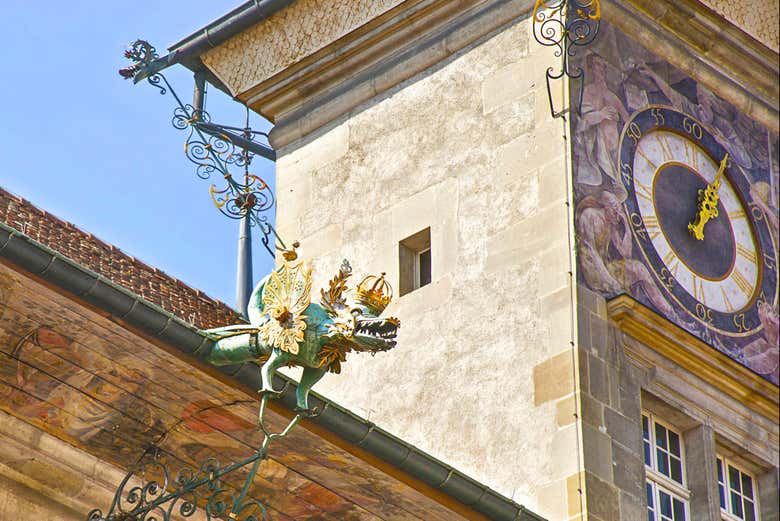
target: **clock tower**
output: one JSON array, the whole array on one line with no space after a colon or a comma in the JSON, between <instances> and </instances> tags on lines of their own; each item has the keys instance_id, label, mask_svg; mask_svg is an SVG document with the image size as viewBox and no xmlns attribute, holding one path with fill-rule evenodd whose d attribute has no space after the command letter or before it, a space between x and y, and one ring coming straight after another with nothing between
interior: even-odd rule
<instances>
[{"instance_id":1,"label":"clock tower","mask_svg":"<svg viewBox=\"0 0 780 521\"><path fill-rule=\"evenodd\" d=\"M207 69L211 81L275 123L270 139L277 153L278 231L286 240L301 240L300 255L320 274L331 273L346 258L370 272L383 272L400 294L386 311L403 322L396 349L370 362L350 358L338 379L324 378L314 390L550 520L778 520L778 188L778 2L695 0L411 0L343 1L299 0L245 3L246 10L260 10L253 22L229 23L230 14L172 48L187 66ZM567 49L568 70L584 73L546 82L547 69L560 70L562 57L535 39L535 10L565 6L598 22L599 34ZM495 508L490 519L515 519ZM436 486L446 483L447 475L429 477Z\"/></svg>"}]
</instances>

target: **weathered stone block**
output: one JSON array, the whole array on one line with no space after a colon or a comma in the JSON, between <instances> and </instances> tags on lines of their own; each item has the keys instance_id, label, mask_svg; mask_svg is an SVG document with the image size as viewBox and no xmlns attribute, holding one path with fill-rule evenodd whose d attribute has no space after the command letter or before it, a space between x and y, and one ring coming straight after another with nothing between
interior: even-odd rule
<instances>
[{"instance_id":1,"label":"weathered stone block","mask_svg":"<svg viewBox=\"0 0 780 521\"><path fill-rule=\"evenodd\" d=\"M761 507L761 521L778 521L780 518L780 508L777 506L780 505L780 478L778 475L778 470L776 467L757 477L759 494L759 500Z\"/></svg>"},{"instance_id":2,"label":"weathered stone block","mask_svg":"<svg viewBox=\"0 0 780 521\"><path fill-rule=\"evenodd\" d=\"M620 414L610 407L604 407L604 415L605 425L607 432L612 439L621 444L632 453L639 454L642 452L642 433L640 423L634 421Z\"/></svg>"},{"instance_id":3,"label":"weathered stone block","mask_svg":"<svg viewBox=\"0 0 780 521\"><path fill-rule=\"evenodd\" d=\"M566 288L570 294L570 276L569 272L570 268L570 258L568 244L563 242L559 242L550 248L542 252L540 256L540 265L544 267L541 271L539 281L539 291L540 295L546 295L560 290ZM565 307L570 308L570 297Z\"/></svg>"},{"instance_id":4,"label":"weathered stone block","mask_svg":"<svg viewBox=\"0 0 780 521\"><path fill-rule=\"evenodd\" d=\"M277 187L284 189L285 185L285 179L288 173L291 175L295 172L310 172L327 164L337 160L345 155L349 151L350 138L349 123L345 122L330 129L316 139L288 152L284 150L278 151L277 168Z\"/></svg>"},{"instance_id":5,"label":"weathered stone block","mask_svg":"<svg viewBox=\"0 0 780 521\"><path fill-rule=\"evenodd\" d=\"M583 494L584 482L584 473L578 472L577 474L571 475L566 478L566 496L567 512L570 517L581 513L584 499Z\"/></svg>"},{"instance_id":6,"label":"weathered stone block","mask_svg":"<svg viewBox=\"0 0 780 521\"><path fill-rule=\"evenodd\" d=\"M539 364L533 368L534 396L534 404L538 406L549 401L564 397L573 392L573 371L571 350L566 350Z\"/></svg>"},{"instance_id":7,"label":"weathered stone block","mask_svg":"<svg viewBox=\"0 0 780 521\"><path fill-rule=\"evenodd\" d=\"M614 484L623 491L635 497L640 497L644 492L645 477L643 456L633 452L616 442L612 442L612 462L613 468Z\"/></svg>"},{"instance_id":8,"label":"weathered stone block","mask_svg":"<svg viewBox=\"0 0 780 521\"><path fill-rule=\"evenodd\" d=\"M619 493L617 488L586 471L585 475L586 487L586 502L589 519L594 516L604 521L620 521Z\"/></svg>"},{"instance_id":9,"label":"weathered stone block","mask_svg":"<svg viewBox=\"0 0 780 521\"><path fill-rule=\"evenodd\" d=\"M556 424L560 427L568 425L575 421L577 413L576 408L575 395L571 393L571 395L557 401L555 405L556 407Z\"/></svg>"},{"instance_id":10,"label":"weathered stone block","mask_svg":"<svg viewBox=\"0 0 780 521\"><path fill-rule=\"evenodd\" d=\"M645 496L643 494L639 497L621 491L619 495L620 517L621 521L628 521L645 519L647 515L647 509Z\"/></svg>"},{"instance_id":11,"label":"weathered stone block","mask_svg":"<svg viewBox=\"0 0 780 521\"><path fill-rule=\"evenodd\" d=\"M591 313L587 307L580 305L578 299L577 316L577 341L579 349L590 350L591 331L590 330L590 315Z\"/></svg>"},{"instance_id":12,"label":"weathered stone block","mask_svg":"<svg viewBox=\"0 0 780 521\"><path fill-rule=\"evenodd\" d=\"M539 204L543 207L552 204L565 204L570 181L568 175L565 157L559 156L543 165L539 169L540 188L539 191Z\"/></svg>"},{"instance_id":13,"label":"weathered stone block","mask_svg":"<svg viewBox=\"0 0 780 521\"><path fill-rule=\"evenodd\" d=\"M576 424L572 424L563 428L557 430L553 435L550 447L550 477L553 479L563 478L572 474L578 472L578 438Z\"/></svg>"},{"instance_id":14,"label":"weathered stone block","mask_svg":"<svg viewBox=\"0 0 780 521\"><path fill-rule=\"evenodd\" d=\"M311 173L308 171L299 171L286 176L284 180L279 180L277 184L277 212L276 221L279 227L289 226L291 222L297 219L300 215L309 211L312 205L312 184Z\"/></svg>"},{"instance_id":15,"label":"weathered stone block","mask_svg":"<svg viewBox=\"0 0 780 521\"><path fill-rule=\"evenodd\" d=\"M566 494L567 480L557 480L539 488L536 495L537 508L535 511L546 518L552 520L564 519L568 518L566 502L561 500Z\"/></svg>"},{"instance_id":16,"label":"weathered stone block","mask_svg":"<svg viewBox=\"0 0 780 521\"><path fill-rule=\"evenodd\" d=\"M599 315L591 313L590 318L590 334L591 332L590 342L591 352L597 354L601 360L608 361L610 354L609 355L610 348L608 330L609 325L606 319L601 318Z\"/></svg>"},{"instance_id":17,"label":"weathered stone block","mask_svg":"<svg viewBox=\"0 0 780 521\"><path fill-rule=\"evenodd\" d=\"M579 396L580 401L581 417L582 421L597 428L602 427L604 422L603 413L604 405L587 393L581 393Z\"/></svg>"},{"instance_id":18,"label":"weathered stone block","mask_svg":"<svg viewBox=\"0 0 780 521\"><path fill-rule=\"evenodd\" d=\"M584 470L593 474L608 483L612 483L613 478L612 467L612 447L610 438L603 432L597 428L587 424L582 424L583 454Z\"/></svg>"},{"instance_id":19,"label":"weathered stone block","mask_svg":"<svg viewBox=\"0 0 780 521\"><path fill-rule=\"evenodd\" d=\"M609 404L609 377L606 364L600 359L592 355L588 355L589 389L590 394L596 399L605 404Z\"/></svg>"},{"instance_id":20,"label":"weathered stone block","mask_svg":"<svg viewBox=\"0 0 780 521\"><path fill-rule=\"evenodd\" d=\"M488 114L505 104L513 102L531 92L537 77L528 73L528 68L527 60L523 60L504 67L487 77L482 84L482 96L483 114Z\"/></svg>"},{"instance_id":21,"label":"weathered stone block","mask_svg":"<svg viewBox=\"0 0 780 521\"><path fill-rule=\"evenodd\" d=\"M313 234L301 239L300 258L310 260L321 256L331 251L338 250L342 243L341 231L341 226L337 224L333 224L320 230Z\"/></svg>"}]
</instances>

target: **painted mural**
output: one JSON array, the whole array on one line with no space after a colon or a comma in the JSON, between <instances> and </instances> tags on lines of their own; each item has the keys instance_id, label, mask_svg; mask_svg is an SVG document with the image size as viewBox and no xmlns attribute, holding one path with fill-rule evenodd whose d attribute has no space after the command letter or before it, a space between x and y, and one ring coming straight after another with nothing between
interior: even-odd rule
<instances>
[{"instance_id":1,"label":"painted mural","mask_svg":"<svg viewBox=\"0 0 780 521\"><path fill-rule=\"evenodd\" d=\"M574 59L586 72L581 114L573 114L574 181L579 283L608 298L626 293L776 385L779 374L778 264L778 136L742 114L720 97L604 22L597 42L582 50Z\"/></svg>"}]
</instances>

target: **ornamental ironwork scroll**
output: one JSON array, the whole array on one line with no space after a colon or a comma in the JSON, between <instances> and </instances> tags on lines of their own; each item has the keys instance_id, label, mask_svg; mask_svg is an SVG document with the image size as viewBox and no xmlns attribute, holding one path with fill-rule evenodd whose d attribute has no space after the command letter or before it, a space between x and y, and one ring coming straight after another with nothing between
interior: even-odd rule
<instances>
[{"instance_id":1,"label":"ornamental ironwork scroll","mask_svg":"<svg viewBox=\"0 0 780 521\"><path fill-rule=\"evenodd\" d=\"M600 0L536 0L533 15L533 33L536 41L542 45L556 48L554 55L562 58L561 68L549 67L546 72L548 99L552 116L556 118L565 114L566 109L556 112L554 107L551 82L566 77L579 82L579 87L576 102L577 113L581 111L585 72L582 68L571 64L571 59L576 53L577 48L591 44L598 34L601 16Z\"/></svg>"},{"instance_id":2,"label":"ornamental ironwork scroll","mask_svg":"<svg viewBox=\"0 0 780 521\"><path fill-rule=\"evenodd\" d=\"M299 411L281 432L273 433L265 424L266 401L272 396L265 394L261 400L259 418L260 429L264 436L261 446L255 453L243 460L224 466L215 458L209 458L195 467L184 465L175 471L166 462L161 450L151 447L128 472L122 480L106 513L96 508L88 513L85 521L171 521L189 518L198 514L207 520L227 519L239 521L268 521L267 506L259 500L248 497L248 492L263 460L268 458L267 447L272 440L285 437L306 413ZM230 474L245 468L249 470L242 487L239 491L226 482L226 477Z\"/></svg>"},{"instance_id":3,"label":"ornamental ironwork scroll","mask_svg":"<svg viewBox=\"0 0 780 521\"><path fill-rule=\"evenodd\" d=\"M144 40L136 40L123 54L134 63L118 72L121 76L136 83L146 80L164 95L169 92L177 103L171 122L175 129L189 131L185 144L185 155L195 166L196 176L205 180L221 177L222 187L211 184L210 191L212 202L223 215L233 219L249 218L251 224L261 231L261 241L270 255L275 258L276 250L287 250L286 246L272 225L267 214L275 206L275 197L267 182L248 171L254 155L260 155L268 159L275 159L275 153L270 147L257 141L258 138L267 140L268 134L250 129L248 122L248 113L245 127L241 128L215 124L207 111L182 102L161 71L172 64L176 53L160 58L154 47ZM242 180L237 180L230 171L234 168L243 169Z\"/></svg>"}]
</instances>

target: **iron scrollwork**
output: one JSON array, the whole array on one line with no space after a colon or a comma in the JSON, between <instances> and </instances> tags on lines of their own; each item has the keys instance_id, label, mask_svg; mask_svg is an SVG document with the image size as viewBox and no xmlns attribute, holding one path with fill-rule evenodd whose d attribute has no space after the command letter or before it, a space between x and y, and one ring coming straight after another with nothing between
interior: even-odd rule
<instances>
[{"instance_id":1,"label":"iron scrollwork","mask_svg":"<svg viewBox=\"0 0 780 521\"><path fill-rule=\"evenodd\" d=\"M268 134L249 128L248 121L244 128L230 127L213 123L207 111L182 102L161 71L174 62L175 52L160 59L153 45L138 39L124 53L125 57L135 63L118 71L124 79L132 79L135 84L145 80L164 94L170 92L177 104L171 122L174 128L189 131L185 144L185 155L196 167L196 175L203 180L211 179L212 175L221 177L224 184L221 189L212 183L210 190L212 201L222 214L233 219L249 218L251 225L257 227L262 233L261 241L270 255L275 258L276 250L288 250L269 220L267 214L275 206L275 197L267 183L262 178L248 172L253 158L258 153L268 158L275 158L274 152L269 146L258 143L257 138L267 140ZM229 170L234 167L243 168L243 181L237 181Z\"/></svg>"},{"instance_id":2,"label":"iron scrollwork","mask_svg":"<svg viewBox=\"0 0 780 521\"><path fill-rule=\"evenodd\" d=\"M556 48L554 56L563 58L559 71L551 66L546 70L546 77L548 96L552 117L557 118L564 114L566 110L554 111L551 81L567 77L571 80L579 80L579 89L576 102L577 112L581 110L584 82L584 72L582 68L571 64L571 59L576 53L576 48L591 44L598 34L601 16L600 0L536 0L533 15L533 31L536 41L542 45Z\"/></svg>"},{"instance_id":3,"label":"iron scrollwork","mask_svg":"<svg viewBox=\"0 0 780 521\"><path fill-rule=\"evenodd\" d=\"M214 458L207 459L196 470L185 466L173 474L167 465L156 455L149 461L140 463L131 469L120 484L107 514L96 508L88 514L86 521L169 521L188 518L199 512L208 520L225 518L243 521L264 521L268 518L266 506L257 500L246 500L226 485L222 479L226 475L262 459L262 453L258 452L245 460L224 467Z\"/></svg>"},{"instance_id":4,"label":"iron scrollwork","mask_svg":"<svg viewBox=\"0 0 780 521\"><path fill-rule=\"evenodd\" d=\"M259 427L263 435L263 441L255 453L243 460L222 467L216 458L208 458L197 467L182 466L174 475L163 460L160 449L152 447L144 453L137 464L131 467L118 487L107 513L97 508L89 512L85 521L171 521L190 518L198 513L208 521L223 519L238 521L268 521L267 505L247 495L262 462L268 458L268 446L273 440L286 437L304 416L313 416L304 411L299 411L280 432L272 432L265 422L266 405L270 395L264 394L261 399L259 411ZM248 467L249 471L240 491L222 479L234 472Z\"/></svg>"}]
</instances>

